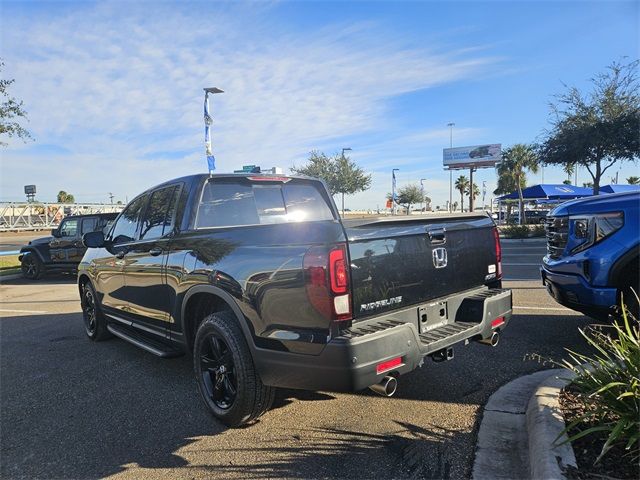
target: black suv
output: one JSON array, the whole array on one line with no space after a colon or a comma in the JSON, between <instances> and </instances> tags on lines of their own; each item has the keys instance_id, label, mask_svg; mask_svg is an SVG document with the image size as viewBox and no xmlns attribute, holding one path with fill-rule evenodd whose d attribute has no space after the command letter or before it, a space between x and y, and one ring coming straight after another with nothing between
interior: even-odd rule
<instances>
[{"instance_id":1,"label":"black suv","mask_svg":"<svg viewBox=\"0 0 640 480\"><path fill-rule=\"evenodd\" d=\"M369 387L381 395L392 396L400 377L422 365L425 356L439 362L453 359L452 345L475 340L494 347L511 316L511 292L501 288L501 252L498 232L493 221L484 213L342 220L323 182L311 178L250 174L246 175L196 175L172 180L140 194L125 208L106 235L101 232L87 233L83 241L89 248L78 268L78 284L87 336L96 342L114 335L163 358L190 353L198 387L208 409L227 425L240 425L258 417L270 407L277 387L313 390L356 391Z\"/></svg>"},{"instance_id":2,"label":"black suv","mask_svg":"<svg viewBox=\"0 0 640 480\"><path fill-rule=\"evenodd\" d=\"M25 246L21 248L19 259L23 276L28 279L33 280L38 279L47 272L76 272L78 264L84 255L86 248L82 242L82 235L91 232L102 230L116 218L119 213L100 213L65 217L61 222L59 226L51 231L51 236L35 239L31 241Z\"/></svg>"}]
</instances>

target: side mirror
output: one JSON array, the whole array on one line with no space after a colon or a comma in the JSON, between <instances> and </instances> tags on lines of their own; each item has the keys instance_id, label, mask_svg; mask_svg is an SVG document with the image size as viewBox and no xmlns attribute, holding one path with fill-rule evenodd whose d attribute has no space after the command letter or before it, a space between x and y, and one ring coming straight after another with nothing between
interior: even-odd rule
<instances>
[{"instance_id":1,"label":"side mirror","mask_svg":"<svg viewBox=\"0 0 640 480\"><path fill-rule=\"evenodd\" d=\"M85 234L82 239L84 246L90 248L101 248L105 246L105 239L104 235L102 231L96 231L94 232L90 232Z\"/></svg>"},{"instance_id":2,"label":"side mirror","mask_svg":"<svg viewBox=\"0 0 640 480\"><path fill-rule=\"evenodd\" d=\"M52 236L57 238L58 236L59 238L59 232L58 228L55 228L51 230L51 234Z\"/></svg>"}]
</instances>

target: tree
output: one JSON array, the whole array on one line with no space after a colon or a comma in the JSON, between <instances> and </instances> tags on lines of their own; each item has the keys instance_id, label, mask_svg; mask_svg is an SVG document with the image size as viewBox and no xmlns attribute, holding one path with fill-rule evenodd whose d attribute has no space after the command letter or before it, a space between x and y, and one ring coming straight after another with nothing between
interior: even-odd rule
<instances>
[{"instance_id":1,"label":"tree","mask_svg":"<svg viewBox=\"0 0 640 480\"><path fill-rule=\"evenodd\" d=\"M518 190L516 175L514 175L514 171L499 164L497 168L498 178L497 187L494 191L494 195L506 195ZM510 202L506 202L506 220L508 223L511 217L513 204ZM523 172L519 177L520 189L524 189L526 186L526 172Z\"/></svg>"},{"instance_id":2,"label":"tree","mask_svg":"<svg viewBox=\"0 0 640 480\"><path fill-rule=\"evenodd\" d=\"M631 176L626 179L626 180L628 184L633 185L639 185L640 183L640 177L636 176Z\"/></svg>"},{"instance_id":3,"label":"tree","mask_svg":"<svg viewBox=\"0 0 640 480\"><path fill-rule=\"evenodd\" d=\"M584 166L592 177L594 186L594 194L598 195L603 174L618 161L635 160L640 156L640 89L637 78L638 60L625 65L615 62L610 65L605 73L599 74L591 80L592 90L584 96L576 87L569 88L567 92L556 97L556 103L551 105L552 118L551 126L539 148L539 154L545 164L571 164Z\"/></svg>"},{"instance_id":4,"label":"tree","mask_svg":"<svg viewBox=\"0 0 640 480\"><path fill-rule=\"evenodd\" d=\"M454 202L453 203L453 211L457 211L458 205L459 205L457 201L456 201Z\"/></svg>"},{"instance_id":5,"label":"tree","mask_svg":"<svg viewBox=\"0 0 640 480\"><path fill-rule=\"evenodd\" d=\"M473 196L473 200L474 200L480 195L480 191L478 185L474 183L472 189L467 188L467 195L471 196L471 193Z\"/></svg>"},{"instance_id":6,"label":"tree","mask_svg":"<svg viewBox=\"0 0 640 480\"><path fill-rule=\"evenodd\" d=\"M398 203L404 205L408 214L410 214L412 204L422 203L423 199L422 191L420 186L415 184L411 184L403 187L399 189L398 194Z\"/></svg>"},{"instance_id":7,"label":"tree","mask_svg":"<svg viewBox=\"0 0 640 480\"><path fill-rule=\"evenodd\" d=\"M468 189L469 181L466 176L462 175L457 178L455 184L456 191L457 189L460 193L461 199L460 206L461 204L461 211L464 212L464 195L467 191Z\"/></svg>"},{"instance_id":8,"label":"tree","mask_svg":"<svg viewBox=\"0 0 640 480\"><path fill-rule=\"evenodd\" d=\"M59 191L57 195L57 202L60 203L74 203L75 201L74 196L64 191Z\"/></svg>"},{"instance_id":9,"label":"tree","mask_svg":"<svg viewBox=\"0 0 640 480\"><path fill-rule=\"evenodd\" d=\"M10 138L16 136L26 142L27 139L32 139L31 134L24 128L20 124L17 120L26 119L27 114L23 109L23 102L17 100L7 92L8 87L16 80L6 80L0 77L0 93L2 97L0 105L0 136L5 135ZM7 143L0 140L0 146L7 146ZM0 73L4 64L0 60Z\"/></svg>"},{"instance_id":10,"label":"tree","mask_svg":"<svg viewBox=\"0 0 640 480\"><path fill-rule=\"evenodd\" d=\"M526 182L526 169L536 174L538 170L538 159L534 147L526 144L516 144L503 151L501 163L497 170L501 173L511 172L518 194L520 218L520 223L525 225L526 221L524 211L524 203L522 191L523 189L523 181Z\"/></svg>"},{"instance_id":11,"label":"tree","mask_svg":"<svg viewBox=\"0 0 640 480\"><path fill-rule=\"evenodd\" d=\"M594 188L594 186L593 182L584 182L583 185L584 188Z\"/></svg>"},{"instance_id":12,"label":"tree","mask_svg":"<svg viewBox=\"0 0 640 480\"><path fill-rule=\"evenodd\" d=\"M568 180L564 180L563 183L565 185L571 185L571 180L567 179Z\"/></svg>"},{"instance_id":13,"label":"tree","mask_svg":"<svg viewBox=\"0 0 640 480\"><path fill-rule=\"evenodd\" d=\"M299 175L303 175L323 179L332 195L340 193L342 198L342 211L344 215L344 194L349 195L366 190L370 187L371 181L371 175L367 174L348 157L341 154L336 154L332 157L329 157L322 152L312 151L308 159L309 163L302 167L291 166L291 172Z\"/></svg>"}]
</instances>

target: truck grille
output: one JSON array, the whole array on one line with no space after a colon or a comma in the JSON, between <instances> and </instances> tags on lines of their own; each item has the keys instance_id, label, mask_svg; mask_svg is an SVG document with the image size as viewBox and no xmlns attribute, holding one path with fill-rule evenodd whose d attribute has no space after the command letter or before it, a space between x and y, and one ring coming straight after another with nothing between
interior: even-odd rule
<instances>
[{"instance_id":1,"label":"truck grille","mask_svg":"<svg viewBox=\"0 0 640 480\"><path fill-rule=\"evenodd\" d=\"M547 217L545 226L546 230L547 246L547 253L550 258L556 259L561 257L567 244L568 238L568 217Z\"/></svg>"}]
</instances>

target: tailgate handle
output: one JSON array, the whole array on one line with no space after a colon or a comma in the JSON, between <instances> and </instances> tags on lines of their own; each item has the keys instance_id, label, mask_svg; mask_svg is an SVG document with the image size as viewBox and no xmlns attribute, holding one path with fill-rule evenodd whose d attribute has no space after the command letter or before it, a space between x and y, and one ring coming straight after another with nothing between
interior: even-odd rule
<instances>
[{"instance_id":1,"label":"tailgate handle","mask_svg":"<svg viewBox=\"0 0 640 480\"><path fill-rule=\"evenodd\" d=\"M428 231L427 234L432 245L438 245L445 244L446 242L446 229L442 228L442 229Z\"/></svg>"}]
</instances>

